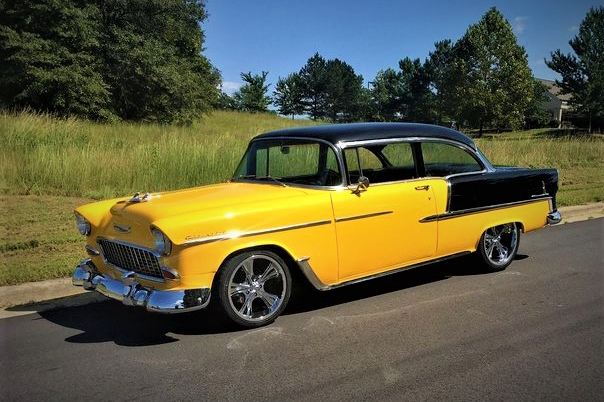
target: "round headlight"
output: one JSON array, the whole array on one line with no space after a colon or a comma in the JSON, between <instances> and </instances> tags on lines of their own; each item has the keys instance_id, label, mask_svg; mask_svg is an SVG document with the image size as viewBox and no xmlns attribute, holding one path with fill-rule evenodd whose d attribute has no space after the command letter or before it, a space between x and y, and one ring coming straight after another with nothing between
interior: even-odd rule
<instances>
[{"instance_id":1,"label":"round headlight","mask_svg":"<svg viewBox=\"0 0 604 402\"><path fill-rule=\"evenodd\" d=\"M165 255L170 254L172 248L172 244L166 235L157 228L153 228L152 230L153 238L154 236L155 247L157 251Z\"/></svg>"},{"instance_id":2,"label":"round headlight","mask_svg":"<svg viewBox=\"0 0 604 402\"><path fill-rule=\"evenodd\" d=\"M83 235L87 236L90 235L91 230L91 226L90 224L84 217L77 213L75 213L76 222L78 227L79 232Z\"/></svg>"}]
</instances>

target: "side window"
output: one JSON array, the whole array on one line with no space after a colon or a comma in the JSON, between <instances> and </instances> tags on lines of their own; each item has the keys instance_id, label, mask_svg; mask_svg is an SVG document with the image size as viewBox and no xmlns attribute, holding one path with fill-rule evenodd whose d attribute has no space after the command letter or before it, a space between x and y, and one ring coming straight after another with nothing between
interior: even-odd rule
<instances>
[{"instance_id":1,"label":"side window","mask_svg":"<svg viewBox=\"0 0 604 402\"><path fill-rule=\"evenodd\" d=\"M346 161L351 183L356 183L361 174L359 171L359 161L363 176L367 177L370 183L382 183L412 179L416 176L415 166L412 149L410 143L390 143L392 144L374 146L370 148L350 148L345 149L345 153ZM357 158L357 149L358 149L359 158Z\"/></svg>"},{"instance_id":2,"label":"side window","mask_svg":"<svg viewBox=\"0 0 604 402\"><path fill-rule=\"evenodd\" d=\"M458 173L477 172L483 170L481 166L474 157L464 150L453 145L435 142L423 142L421 146L424 162L426 175L430 177L440 177Z\"/></svg>"},{"instance_id":3,"label":"side window","mask_svg":"<svg viewBox=\"0 0 604 402\"><path fill-rule=\"evenodd\" d=\"M415 167L412 149L410 143L392 143L387 145L383 148L382 153L390 163L393 167L402 168L415 169Z\"/></svg>"}]
</instances>

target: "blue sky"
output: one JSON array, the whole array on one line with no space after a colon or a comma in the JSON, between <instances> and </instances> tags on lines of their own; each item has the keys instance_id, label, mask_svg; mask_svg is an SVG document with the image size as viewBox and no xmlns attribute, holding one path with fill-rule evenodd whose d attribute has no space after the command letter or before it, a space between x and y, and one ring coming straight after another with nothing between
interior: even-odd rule
<instances>
[{"instance_id":1,"label":"blue sky","mask_svg":"<svg viewBox=\"0 0 604 402\"><path fill-rule=\"evenodd\" d=\"M406 56L424 59L433 48L434 42L444 39L458 40L470 24L477 22L490 7L496 6L512 24L520 45L525 47L533 74L538 78L555 79L558 75L546 67L542 60L558 47L564 52L570 52L568 42L577 32L578 26L590 7L601 5L596 1L577 0L471 1L434 1L428 0L404 1L284 0L207 0L209 18L203 25L206 34L205 53L216 67L222 72L224 92L231 93L241 84L240 73L250 71L257 73L268 70L271 92L277 79L300 69L309 57L318 52L325 58L338 58L348 63L367 81L371 81L378 71L389 67L398 68L398 61Z\"/></svg>"}]
</instances>

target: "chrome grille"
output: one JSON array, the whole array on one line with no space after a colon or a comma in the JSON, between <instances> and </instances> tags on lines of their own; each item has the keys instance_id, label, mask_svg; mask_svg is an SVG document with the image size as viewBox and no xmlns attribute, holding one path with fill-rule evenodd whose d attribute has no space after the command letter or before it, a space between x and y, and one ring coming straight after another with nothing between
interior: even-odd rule
<instances>
[{"instance_id":1,"label":"chrome grille","mask_svg":"<svg viewBox=\"0 0 604 402\"><path fill-rule=\"evenodd\" d=\"M152 251L138 247L104 239L98 239L98 243L101 248L104 258L107 262L124 270L151 277L162 278L162 275L158 258Z\"/></svg>"}]
</instances>

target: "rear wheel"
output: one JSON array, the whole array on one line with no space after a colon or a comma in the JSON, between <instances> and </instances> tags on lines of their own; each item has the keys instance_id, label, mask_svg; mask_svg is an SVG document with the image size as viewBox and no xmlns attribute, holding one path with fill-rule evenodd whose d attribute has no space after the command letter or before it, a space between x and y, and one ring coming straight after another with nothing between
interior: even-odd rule
<instances>
[{"instance_id":1,"label":"rear wheel","mask_svg":"<svg viewBox=\"0 0 604 402\"><path fill-rule=\"evenodd\" d=\"M286 263L276 254L269 251L259 250L243 253L228 260L221 269L218 279L218 295L221 306L229 318L239 325L247 327L258 327L273 322L285 308L291 293L291 277Z\"/></svg>"},{"instance_id":2,"label":"rear wheel","mask_svg":"<svg viewBox=\"0 0 604 402\"><path fill-rule=\"evenodd\" d=\"M520 231L519 226L515 223L508 223L489 228L482 234L478 247L478 253L483 263L487 265L491 270L499 271L505 269L513 260L518 250L520 237Z\"/></svg>"}]
</instances>

